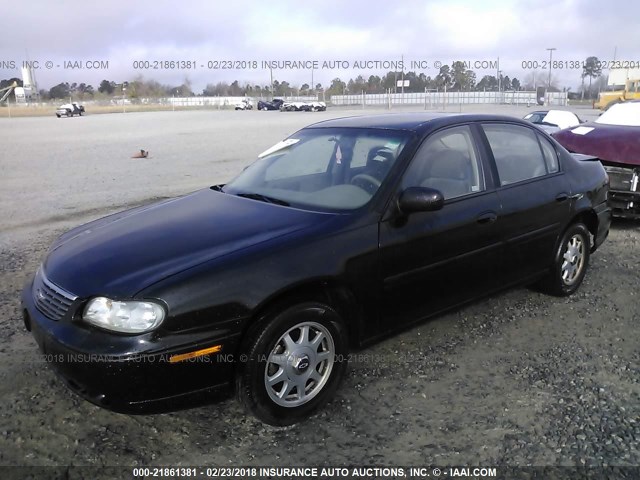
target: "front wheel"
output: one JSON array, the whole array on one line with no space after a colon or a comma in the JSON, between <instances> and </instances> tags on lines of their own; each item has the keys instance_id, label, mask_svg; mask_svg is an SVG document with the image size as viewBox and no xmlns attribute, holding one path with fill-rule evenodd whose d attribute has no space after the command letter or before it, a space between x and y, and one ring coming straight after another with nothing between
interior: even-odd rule
<instances>
[{"instance_id":1,"label":"front wheel","mask_svg":"<svg viewBox=\"0 0 640 480\"><path fill-rule=\"evenodd\" d=\"M347 341L344 325L338 313L326 305L314 302L295 305L275 315L261 328L256 328L246 345L244 360L240 365L236 381L237 397L250 412L265 423L278 426L290 425L305 418L331 398L338 386L346 368Z\"/></svg>"},{"instance_id":2,"label":"front wheel","mask_svg":"<svg viewBox=\"0 0 640 480\"><path fill-rule=\"evenodd\" d=\"M580 286L585 276L589 261L590 255L590 235L588 230L584 224L577 223L570 226L564 234L560 242L554 258L554 264L550 272L541 282L543 289L556 296L567 296L573 294Z\"/></svg>"}]
</instances>

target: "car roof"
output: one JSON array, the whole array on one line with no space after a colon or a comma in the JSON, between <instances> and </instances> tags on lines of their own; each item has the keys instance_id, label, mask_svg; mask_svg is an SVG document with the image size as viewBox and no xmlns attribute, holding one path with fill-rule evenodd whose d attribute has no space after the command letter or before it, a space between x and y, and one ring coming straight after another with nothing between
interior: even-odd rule
<instances>
[{"instance_id":1,"label":"car roof","mask_svg":"<svg viewBox=\"0 0 640 480\"><path fill-rule=\"evenodd\" d=\"M476 121L500 121L530 125L529 123L517 118L503 115L451 113L392 113L386 114L355 116L337 118L323 121L309 125L304 128L364 128L406 130L421 134L439 127L443 126Z\"/></svg>"}]
</instances>

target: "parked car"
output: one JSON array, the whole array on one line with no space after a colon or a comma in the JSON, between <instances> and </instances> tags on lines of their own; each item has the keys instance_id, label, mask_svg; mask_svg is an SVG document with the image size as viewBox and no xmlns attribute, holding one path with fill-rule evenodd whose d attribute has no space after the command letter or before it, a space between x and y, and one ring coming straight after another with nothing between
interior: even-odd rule
<instances>
[{"instance_id":1,"label":"parked car","mask_svg":"<svg viewBox=\"0 0 640 480\"><path fill-rule=\"evenodd\" d=\"M570 151L597 157L603 164L610 178L609 202L615 216L631 218L640 218L640 101L629 101L613 105L597 119L592 122L587 122L576 128L561 131L552 135L566 148Z\"/></svg>"},{"instance_id":2,"label":"parked car","mask_svg":"<svg viewBox=\"0 0 640 480\"><path fill-rule=\"evenodd\" d=\"M247 99L243 99L241 102L236 104L235 106L235 110L249 110L253 109L253 104L251 100Z\"/></svg>"},{"instance_id":3,"label":"parked car","mask_svg":"<svg viewBox=\"0 0 640 480\"><path fill-rule=\"evenodd\" d=\"M527 122L507 117L483 115L394 114L329 120L306 127L269 149L231 182L113 215L76 228L59 237L21 295L24 321L47 358L74 391L101 407L132 413L168 410L214 399L213 393L233 388L244 407L264 422L283 426L304 419L333 396L345 371L348 351L442 312L515 285L536 282L553 295L570 295L578 289L587 271L590 255L605 241L610 223L607 176L600 162L573 155Z\"/></svg>"},{"instance_id":4,"label":"parked car","mask_svg":"<svg viewBox=\"0 0 640 480\"><path fill-rule=\"evenodd\" d=\"M309 111L308 103L300 101L284 101L280 109L282 111Z\"/></svg>"},{"instance_id":5,"label":"parked car","mask_svg":"<svg viewBox=\"0 0 640 480\"><path fill-rule=\"evenodd\" d=\"M274 99L271 101L266 101L260 100L258 103L258 110L266 111L269 110L280 110L280 109L284 102L282 99Z\"/></svg>"},{"instance_id":6,"label":"parked car","mask_svg":"<svg viewBox=\"0 0 640 480\"><path fill-rule=\"evenodd\" d=\"M313 111L326 111L327 106L326 106L325 102L319 102L315 101L317 102L311 102L310 105L310 110Z\"/></svg>"},{"instance_id":7,"label":"parked car","mask_svg":"<svg viewBox=\"0 0 640 480\"><path fill-rule=\"evenodd\" d=\"M75 115L81 116L85 111L84 106L80 105L75 102L67 104L64 104L57 108L56 112L56 116L59 118L63 116L72 117Z\"/></svg>"},{"instance_id":8,"label":"parked car","mask_svg":"<svg viewBox=\"0 0 640 480\"><path fill-rule=\"evenodd\" d=\"M549 133L553 133L562 129L577 126L584 122L573 112L562 110L543 110L529 113L523 118L538 126Z\"/></svg>"},{"instance_id":9,"label":"parked car","mask_svg":"<svg viewBox=\"0 0 640 480\"><path fill-rule=\"evenodd\" d=\"M323 102L319 102L315 101L311 102L303 101L285 101L280 108L281 111L326 111L326 104Z\"/></svg>"}]
</instances>

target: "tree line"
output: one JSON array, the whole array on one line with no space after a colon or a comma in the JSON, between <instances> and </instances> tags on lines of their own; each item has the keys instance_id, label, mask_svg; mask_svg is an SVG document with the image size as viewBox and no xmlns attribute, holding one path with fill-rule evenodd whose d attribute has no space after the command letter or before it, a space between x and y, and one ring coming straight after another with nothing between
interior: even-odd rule
<instances>
[{"instance_id":1,"label":"tree line","mask_svg":"<svg viewBox=\"0 0 640 480\"><path fill-rule=\"evenodd\" d=\"M345 81L338 77L334 78L326 88L319 82L313 87L307 83L298 86L286 81L275 80L267 85L243 83L239 81L210 83L198 94L194 92L190 81L186 79L179 85L162 84L154 80L145 80L141 75L132 80L118 83L107 79L102 80L96 90L92 85L84 83L61 83L47 90L40 90L39 94L42 100L53 99L59 100L71 98L80 100L120 98L125 97L130 99L145 98L204 96L254 96L258 97L308 95L322 95L327 99L333 95L349 94L399 92L444 91L496 91L531 90L538 86L546 86L552 91L560 91L556 80L552 77L551 85L547 85L548 81L545 72L529 72L521 82L518 78L511 78L507 75L485 75L478 80L475 71L466 68L464 62L457 61L449 65L443 65L434 77L428 76L423 72L404 72L390 71L381 76L371 75L367 78L361 75ZM586 92L589 98L593 96L592 80L601 78L602 74L598 57L591 56L586 59L581 76L582 82L581 89L583 98ZM14 80L22 87L22 81L16 78L0 81L0 88L10 85ZM409 81L409 85L403 89L397 86L399 80ZM589 78L589 87L585 86L585 78ZM602 81L596 87L602 90Z\"/></svg>"}]
</instances>

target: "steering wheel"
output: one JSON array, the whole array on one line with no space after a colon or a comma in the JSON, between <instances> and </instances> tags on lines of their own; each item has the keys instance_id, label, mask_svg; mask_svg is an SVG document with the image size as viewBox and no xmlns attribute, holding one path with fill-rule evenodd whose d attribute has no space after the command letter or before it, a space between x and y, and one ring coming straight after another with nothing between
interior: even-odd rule
<instances>
[{"instance_id":1,"label":"steering wheel","mask_svg":"<svg viewBox=\"0 0 640 480\"><path fill-rule=\"evenodd\" d=\"M374 177L366 174L357 174L351 179L350 183L363 189L372 195L374 194L381 185L381 181Z\"/></svg>"}]
</instances>

